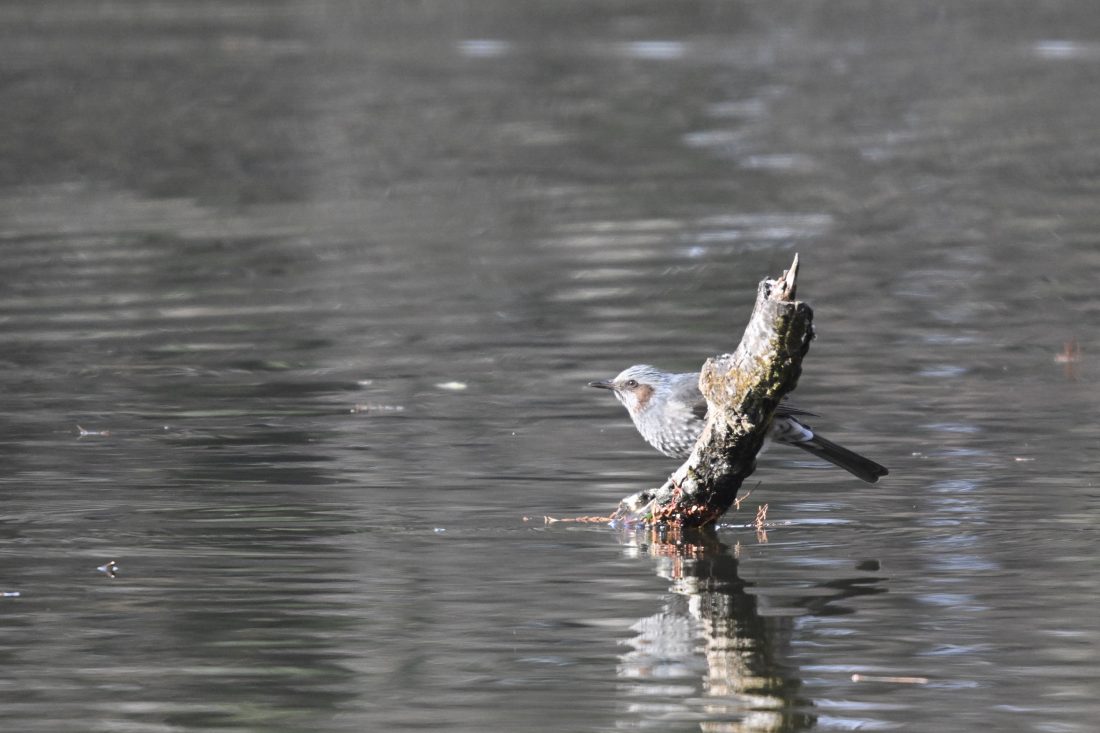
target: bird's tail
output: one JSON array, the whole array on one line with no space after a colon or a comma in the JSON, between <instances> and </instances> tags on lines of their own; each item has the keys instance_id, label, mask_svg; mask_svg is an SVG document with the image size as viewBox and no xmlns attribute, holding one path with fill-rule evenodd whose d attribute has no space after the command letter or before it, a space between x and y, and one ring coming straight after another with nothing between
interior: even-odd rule
<instances>
[{"instance_id":1,"label":"bird's tail","mask_svg":"<svg viewBox=\"0 0 1100 733\"><path fill-rule=\"evenodd\" d=\"M814 433L811 439L803 441L788 443L806 451L845 470L864 481L874 484L880 477L888 474L888 469L873 461Z\"/></svg>"}]
</instances>

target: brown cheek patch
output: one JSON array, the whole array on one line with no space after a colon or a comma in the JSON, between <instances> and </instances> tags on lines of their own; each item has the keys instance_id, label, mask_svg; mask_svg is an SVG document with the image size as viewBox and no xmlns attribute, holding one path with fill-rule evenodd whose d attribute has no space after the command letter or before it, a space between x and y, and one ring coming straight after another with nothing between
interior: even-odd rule
<instances>
[{"instance_id":1,"label":"brown cheek patch","mask_svg":"<svg viewBox=\"0 0 1100 733\"><path fill-rule=\"evenodd\" d=\"M633 392L637 401L637 408L639 411L645 409L645 408L652 396L654 391L652 387L648 385L639 385Z\"/></svg>"}]
</instances>

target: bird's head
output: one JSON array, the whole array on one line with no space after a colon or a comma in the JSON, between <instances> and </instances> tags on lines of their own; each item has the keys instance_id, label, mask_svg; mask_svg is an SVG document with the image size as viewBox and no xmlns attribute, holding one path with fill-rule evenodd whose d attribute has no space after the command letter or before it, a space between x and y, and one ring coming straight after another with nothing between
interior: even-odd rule
<instances>
[{"instance_id":1,"label":"bird's head","mask_svg":"<svg viewBox=\"0 0 1100 733\"><path fill-rule=\"evenodd\" d=\"M655 395L668 386L669 376L654 367L647 365L635 365L626 369L610 380L588 382L589 387L611 390L632 416L640 415L650 406Z\"/></svg>"}]
</instances>

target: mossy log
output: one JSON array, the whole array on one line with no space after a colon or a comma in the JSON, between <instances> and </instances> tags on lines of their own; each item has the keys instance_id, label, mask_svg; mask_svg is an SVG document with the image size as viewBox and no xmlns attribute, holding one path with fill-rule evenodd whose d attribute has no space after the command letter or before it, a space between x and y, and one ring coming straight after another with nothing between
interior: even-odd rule
<instances>
[{"instance_id":1,"label":"mossy log","mask_svg":"<svg viewBox=\"0 0 1100 733\"><path fill-rule=\"evenodd\" d=\"M703 526L715 522L734 502L739 488L756 467L756 455L762 447L778 403L797 386L802 361L813 337L812 308L795 300L798 255L788 270L775 280L766 279L760 283L754 310L736 351L709 358L701 370L699 386L708 404L708 420L689 458L660 488L643 491L622 500L612 516L613 522L630 525L674 524L684 526Z\"/></svg>"}]
</instances>

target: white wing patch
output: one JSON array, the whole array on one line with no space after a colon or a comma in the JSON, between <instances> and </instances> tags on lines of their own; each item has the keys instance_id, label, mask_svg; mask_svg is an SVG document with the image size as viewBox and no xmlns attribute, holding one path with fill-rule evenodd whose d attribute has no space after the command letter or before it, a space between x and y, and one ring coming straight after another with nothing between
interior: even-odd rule
<instances>
[{"instance_id":1,"label":"white wing patch","mask_svg":"<svg viewBox=\"0 0 1100 733\"><path fill-rule=\"evenodd\" d=\"M809 427L789 416L776 416L769 432L769 437L777 442L788 443L797 443L809 441L814 438L814 433Z\"/></svg>"}]
</instances>

